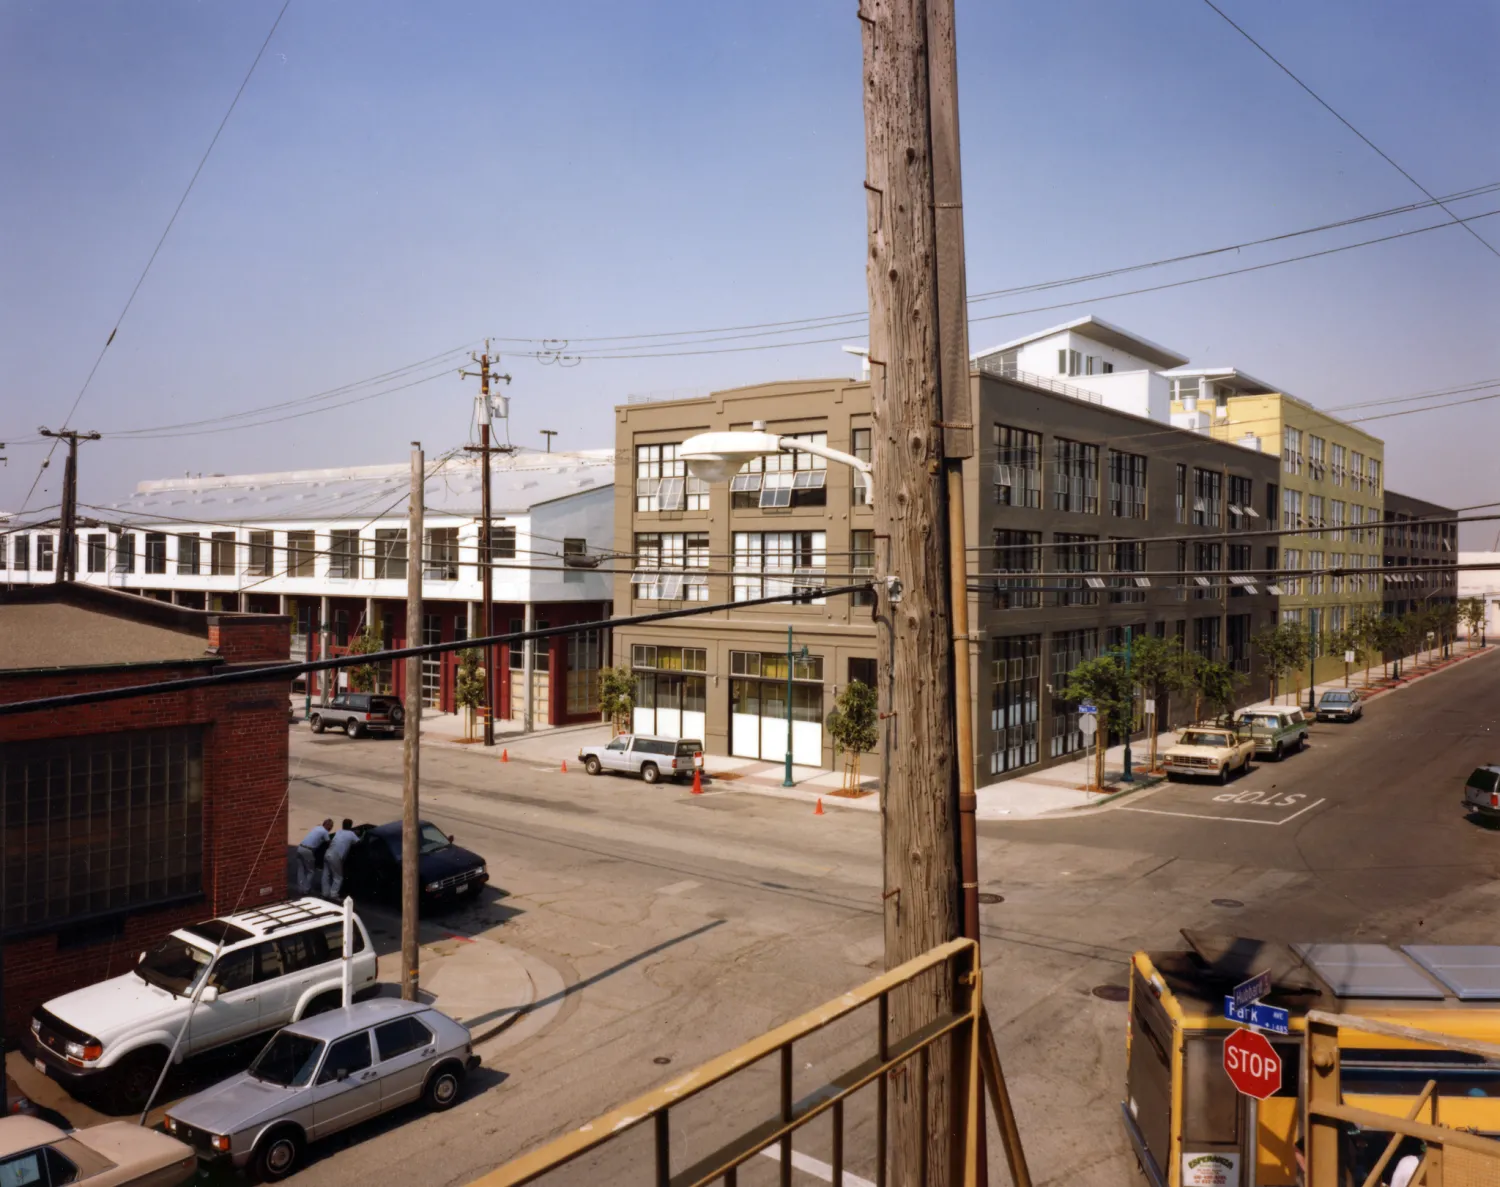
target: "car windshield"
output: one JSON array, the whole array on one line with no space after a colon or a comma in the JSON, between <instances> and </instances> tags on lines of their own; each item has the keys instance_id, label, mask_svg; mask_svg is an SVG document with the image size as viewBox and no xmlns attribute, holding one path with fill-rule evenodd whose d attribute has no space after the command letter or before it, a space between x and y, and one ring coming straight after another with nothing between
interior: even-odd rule
<instances>
[{"instance_id":1,"label":"car windshield","mask_svg":"<svg viewBox=\"0 0 1500 1187\"><path fill-rule=\"evenodd\" d=\"M1243 714L1238 721L1240 725L1253 727L1259 729L1276 729L1279 723L1278 717L1270 715Z\"/></svg>"},{"instance_id":2,"label":"car windshield","mask_svg":"<svg viewBox=\"0 0 1500 1187\"><path fill-rule=\"evenodd\" d=\"M1185 731L1180 740L1181 745L1194 746L1225 747L1231 744L1227 735L1219 732L1197 731Z\"/></svg>"},{"instance_id":3,"label":"car windshield","mask_svg":"<svg viewBox=\"0 0 1500 1187\"><path fill-rule=\"evenodd\" d=\"M1500 773L1483 768L1478 768L1473 771L1467 782L1467 786L1474 787L1488 793L1494 793L1500 785Z\"/></svg>"},{"instance_id":4,"label":"car windshield","mask_svg":"<svg viewBox=\"0 0 1500 1187\"><path fill-rule=\"evenodd\" d=\"M146 982L177 995L190 995L212 960L212 952L178 937L170 937L148 952L133 970Z\"/></svg>"},{"instance_id":5,"label":"car windshield","mask_svg":"<svg viewBox=\"0 0 1500 1187\"><path fill-rule=\"evenodd\" d=\"M690 757L702 752L703 748L702 742L698 740L679 740L676 752L678 756Z\"/></svg>"},{"instance_id":6,"label":"car windshield","mask_svg":"<svg viewBox=\"0 0 1500 1187\"><path fill-rule=\"evenodd\" d=\"M449 847L453 844L447 836L435 826L429 823L424 823L420 826L419 849L419 854L430 854Z\"/></svg>"},{"instance_id":7,"label":"car windshield","mask_svg":"<svg viewBox=\"0 0 1500 1187\"><path fill-rule=\"evenodd\" d=\"M250 1066L249 1074L262 1081L285 1087L297 1087L309 1083L316 1069L324 1045L322 1041L283 1030L275 1035Z\"/></svg>"},{"instance_id":8,"label":"car windshield","mask_svg":"<svg viewBox=\"0 0 1500 1187\"><path fill-rule=\"evenodd\" d=\"M1323 693L1320 702L1327 703L1344 703L1351 702L1354 698L1354 694L1342 691L1331 691Z\"/></svg>"}]
</instances>

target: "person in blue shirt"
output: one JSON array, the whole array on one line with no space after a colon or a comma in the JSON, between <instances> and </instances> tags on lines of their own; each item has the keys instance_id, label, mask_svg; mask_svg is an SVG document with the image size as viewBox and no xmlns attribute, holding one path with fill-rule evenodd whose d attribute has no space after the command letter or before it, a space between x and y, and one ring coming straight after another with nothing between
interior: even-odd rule
<instances>
[{"instance_id":1,"label":"person in blue shirt","mask_svg":"<svg viewBox=\"0 0 1500 1187\"><path fill-rule=\"evenodd\" d=\"M344 877L344 866L349 852L358 839L353 829L353 820L345 817L338 832L333 835L325 855L322 886L324 898L336 902L340 901Z\"/></svg>"},{"instance_id":2,"label":"person in blue shirt","mask_svg":"<svg viewBox=\"0 0 1500 1187\"><path fill-rule=\"evenodd\" d=\"M314 886L317 879L317 863L320 854L330 841L333 824L332 818L327 818L319 825L314 827L304 838L296 850L297 864L297 877L299 896L306 896L314 892Z\"/></svg>"}]
</instances>

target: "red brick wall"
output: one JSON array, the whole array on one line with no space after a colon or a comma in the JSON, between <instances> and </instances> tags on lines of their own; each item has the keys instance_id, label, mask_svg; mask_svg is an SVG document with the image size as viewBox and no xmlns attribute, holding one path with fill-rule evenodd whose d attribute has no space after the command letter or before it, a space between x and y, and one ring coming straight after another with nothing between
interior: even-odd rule
<instances>
[{"instance_id":1,"label":"red brick wall","mask_svg":"<svg viewBox=\"0 0 1500 1187\"><path fill-rule=\"evenodd\" d=\"M228 662L285 662L289 659L290 619L284 616L259 615L254 617L230 616L214 616L209 618L208 635L208 647Z\"/></svg>"},{"instance_id":2,"label":"red brick wall","mask_svg":"<svg viewBox=\"0 0 1500 1187\"><path fill-rule=\"evenodd\" d=\"M183 923L286 898L288 712L285 682L278 679L87 705L56 712L0 718L0 743L197 724L204 726L203 763L203 897L199 903L136 912L126 921L124 939L60 951L52 934L6 942L4 957L4 1035L18 1039L34 1006L58 994L127 970L141 949ZM210 669L198 664L123 670L0 677L0 703L203 674ZM236 655L262 661L287 659L289 641L284 620L241 626L241 621L219 620L216 639Z\"/></svg>"}]
</instances>

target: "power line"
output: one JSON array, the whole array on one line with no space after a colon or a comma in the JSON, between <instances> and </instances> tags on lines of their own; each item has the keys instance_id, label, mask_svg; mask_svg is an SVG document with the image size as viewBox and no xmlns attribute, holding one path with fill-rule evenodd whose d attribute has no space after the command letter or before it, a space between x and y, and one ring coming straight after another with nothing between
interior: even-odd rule
<instances>
[{"instance_id":1,"label":"power line","mask_svg":"<svg viewBox=\"0 0 1500 1187\"><path fill-rule=\"evenodd\" d=\"M1448 214L1453 215L1452 211L1411 174L1334 108L1288 67L1228 15L1212 0L1203 0L1209 7L1327 111L1425 195ZM1500 258L1500 251L1481 236L1465 221L1463 227L1491 253Z\"/></svg>"}]
</instances>

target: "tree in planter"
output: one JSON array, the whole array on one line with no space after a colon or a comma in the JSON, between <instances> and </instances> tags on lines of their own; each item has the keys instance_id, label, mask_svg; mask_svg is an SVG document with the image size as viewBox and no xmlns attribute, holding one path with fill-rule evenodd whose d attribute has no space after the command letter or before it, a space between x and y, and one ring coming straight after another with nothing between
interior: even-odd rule
<instances>
[{"instance_id":1,"label":"tree in planter","mask_svg":"<svg viewBox=\"0 0 1500 1187\"><path fill-rule=\"evenodd\" d=\"M1274 705L1282 690L1282 679L1295 665L1300 657L1300 651L1296 656L1292 655L1284 628L1286 624L1272 624L1263 627L1252 636L1251 645L1271 680L1271 698Z\"/></svg>"},{"instance_id":2,"label":"tree in planter","mask_svg":"<svg viewBox=\"0 0 1500 1187\"><path fill-rule=\"evenodd\" d=\"M383 650L383 641L379 632L367 623L350 642L349 653L356 655L367 655ZM375 690L377 670L372 663L349 668L349 686L351 690L359 692L371 692Z\"/></svg>"},{"instance_id":3,"label":"tree in planter","mask_svg":"<svg viewBox=\"0 0 1500 1187\"><path fill-rule=\"evenodd\" d=\"M1371 650L1380 654L1382 661L1382 679L1389 677L1389 655L1397 650L1404 636L1404 629L1398 620L1391 617L1379 616L1371 619L1367 626L1367 642Z\"/></svg>"},{"instance_id":4,"label":"tree in planter","mask_svg":"<svg viewBox=\"0 0 1500 1187\"><path fill-rule=\"evenodd\" d=\"M1459 616L1466 630L1469 646L1472 650L1476 636L1483 638L1486 617L1484 601L1476 596L1463 600L1459 607Z\"/></svg>"},{"instance_id":5,"label":"tree in planter","mask_svg":"<svg viewBox=\"0 0 1500 1187\"><path fill-rule=\"evenodd\" d=\"M624 668L605 668L600 670L600 711L609 719L616 734L628 732L635 705L635 678L629 670Z\"/></svg>"},{"instance_id":6,"label":"tree in planter","mask_svg":"<svg viewBox=\"0 0 1500 1187\"><path fill-rule=\"evenodd\" d=\"M1194 670L1195 692L1202 701L1206 701L1217 710L1217 718L1221 724L1228 724L1232 721L1237 691L1247 678L1232 668L1229 664L1219 660L1201 659Z\"/></svg>"},{"instance_id":7,"label":"tree in planter","mask_svg":"<svg viewBox=\"0 0 1500 1187\"><path fill-rule=\"evenodd\" d=\"M1444 602L1432 606L1431 617L1437 634L1437 643L1440 648L1446 649L1448 643L1456 637L1461 612L1456 603Z\"/></svg>"},{"instance_id":8,"label":"tree in planter","mask_svg":"<svg viewBox=\"0 0 1500 1187\"><path fill-rule=\"evenodd\" d=\"M860 754L873 750L878 741L878 708L875 690L857 680L851 680L839 695L835 707L827 717L827 728L834 745L844 752L845 760L843 789L857 791L860 787Z\"/></svg>"},{"instance_id":9,"label":"tree in planter","mask_svg":"<svg viewBox=\"0 0 1500 1187\"><path fill-rule=\"evenodd\" d=\"M486 685L481 653L476 647L460 651L455 688L455 703L465 711L465 738L471 741L475 735L475 716L477 711L486 704Z\"/></svg>"},{"instance_id":10,"label":"tree in planter","mask_svg":"<svg viewBox=\"0 0 1500 1187\"><path fill-rule=\"evenodd\" d=\"M1127 733L1133 725L1133 694L1132 677L1127 675L1122 658L1114 654L1107 654L1081 663L1070 672L1060 695L1063 699L1077 703L1091 701L1097 710L1098 735L1096 739L1095 771L1094 784L1101 789L1104 781L1104 755L1110 732Z\"/></svg>"},{"instance_id":11,"label":"tree in planter","mask_svg":"<svg viewBox=\"0 0 1500 1187\"><path fill-rule=\"evenodd\" d=\"M1132 638L1130 675L1143 696L1154 701L1157 707L1149 739L1148 770L1155 771L1157 764L1157 736L1161 731L1161 723L1170 722L1169 701L1172 694L1187 691L1181 641L1174 636L1143 635Z\"/></svg>"},{"instance_id":12,"label":"tree in planter","mask_svg":"<svg viewBox=\"0 0 1500 1187\"><path fill-rule=\"evenodd\" d=\"M1342 628L1326 632L1321 640L1323 653L1341 657L1353 652L1355 663L1362 659L1362 649L1363 643L1360 628L1352 623ZM1349 662L1345 664L1345 688L1349 683Z\"/></svg>"}]
</instances>

